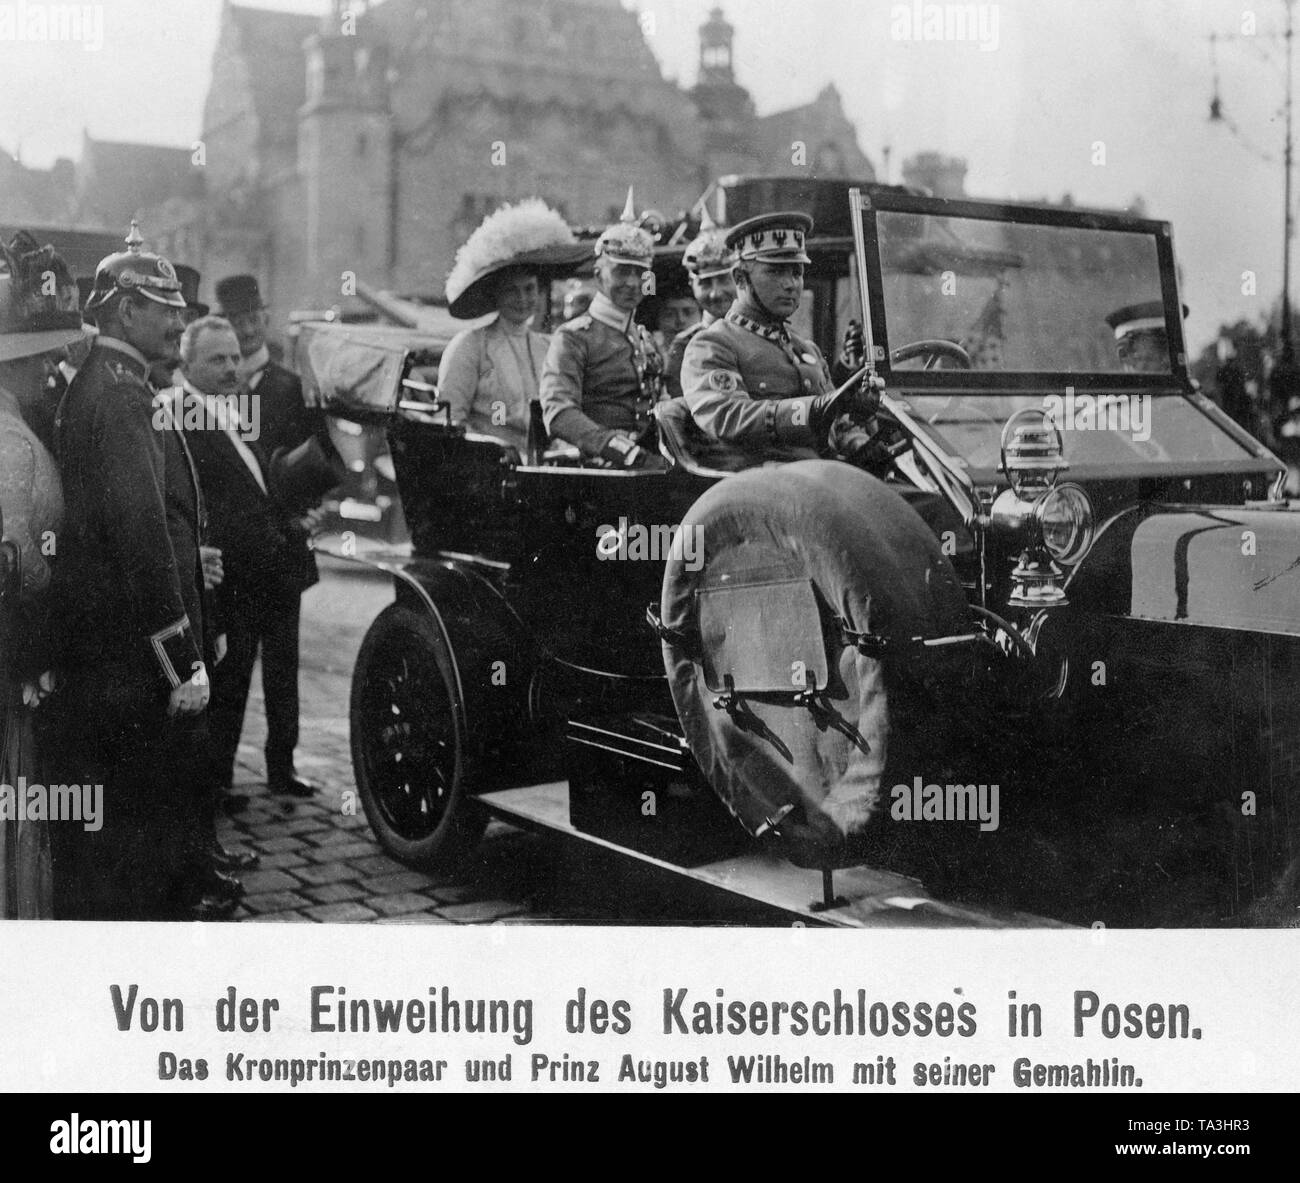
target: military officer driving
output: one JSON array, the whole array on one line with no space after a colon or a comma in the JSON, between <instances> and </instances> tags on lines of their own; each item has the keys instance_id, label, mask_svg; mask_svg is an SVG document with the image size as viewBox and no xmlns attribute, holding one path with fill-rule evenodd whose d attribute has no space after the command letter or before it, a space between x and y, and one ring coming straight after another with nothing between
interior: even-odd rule
<instances>
[{"instance_id":1,"label":"military officer driving","mask_svg":"<svg viewBox=\"0 0 1300 1183\"><path fill-rule=\"evenodd\" d=\"M545 426L552 436L577 446L583 455L622 468L659 467L663 461L643 445L653 404L661 393L662 359L648 332L632 319L645 293L644 279L653 261L653 239L648 232L634 224L631 192L622 219L602 233L595 247L597 292L586 313L560 326L549 348L539 385Z\"/></svg>"},{"instance_id":2,"label":"military officer driving","mask_svg":"<svg viewBox=\"0 0 1300 1183\"><path fill-rule=\"evenodd\" d=\"M852 388L837 397L826 361L815 344L791 333L787 322L800 306L805 265L810 262L804 244L814 222L803 212L781 212L754 217L732 228L725 241L735 256L736 302L723 319L696 333L686 348L681 379L683 393L697 426L715 441L738 449L751 464L815 458L825 453L830 436L830 452L850 452L869 440L846 419L867 419L875 410L870 388Z\"/></svg>"}]
</instances>

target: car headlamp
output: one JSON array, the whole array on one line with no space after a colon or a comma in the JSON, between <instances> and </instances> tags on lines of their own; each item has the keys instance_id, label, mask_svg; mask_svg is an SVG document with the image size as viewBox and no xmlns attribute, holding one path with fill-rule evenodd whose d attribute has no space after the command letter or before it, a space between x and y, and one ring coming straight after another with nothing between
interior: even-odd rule
<instances>
[{"instance_id":1,"label":"car headlamp","mask_svg":"<svg viewBox=\"0 0 1300 1183\"><path fill-rule=\"evenodd\" d=\"M1092 542L1094 523L1092 506L1084 490L1074 483L1054 486L1041 497L1035 507L1035 516L1038 521L1044 546L1055 560L1066 565L1074 565L1086 554Z\"/></svg>"}]
</instances>

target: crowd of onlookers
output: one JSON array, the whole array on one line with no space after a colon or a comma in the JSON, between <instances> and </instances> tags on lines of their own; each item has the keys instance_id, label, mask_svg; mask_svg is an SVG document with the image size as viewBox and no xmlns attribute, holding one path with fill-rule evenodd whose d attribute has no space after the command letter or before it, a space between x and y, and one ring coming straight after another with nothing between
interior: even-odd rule
<instances>
[{"instance_id":1,"label":"crowd of onlookers","mask_svg":"<svg viewBox=\"0 0 1300 1183\"><path fill-rule=\"evenodd\" d=\"M299 596L317 577L310 541L319 499L342 475L322 419L305 406L298 378L270 358L267 314L254 276L231 276L216 285L217 315L198 301L198 274L145 250L134 225L126 249L101 261L86 299L58 252L21 232L5 248L0 283L0 496L5 542L5 629L0 641L0 688L4 694L0 816L0 915L25 918L220 919L232 915L243 890L237 874L256 863L256 855L224 848L216 837L216 812L247 806L231 786L252 671L260 650L267 711L266 776L268 791L305 798L316 790L296 773Z\"/></svg>"}]
</instances>

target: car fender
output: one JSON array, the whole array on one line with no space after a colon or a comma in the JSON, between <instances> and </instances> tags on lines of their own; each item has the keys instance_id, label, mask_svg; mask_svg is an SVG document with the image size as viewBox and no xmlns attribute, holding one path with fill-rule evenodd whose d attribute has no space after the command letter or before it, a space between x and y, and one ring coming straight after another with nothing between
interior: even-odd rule
<instances>
[{"instance_id":1,"label":"car fender","mask_svg":"<svg viewBox=\"0 0 1300 1183\"><path fill-rule=\"evenodd\" d=\"M359 554L325 553L388 575L394 579L397 600L431 617L451 654L459 700L458 708L469 722L471 735L489 732L501 721L517 722L519 712L526 709L529 689L539 658L522 622L486 575L451 558L415 558L404 552L383 551Z\"/></svg>"},{"instance_id":2,"label":"car fender","mask_svg":"<svg viewBox=\"0 0 1300 1183\"><path fill-rule=\"evenodd\" d=\"M1276 508L1205 506L1140 506L1119 515L1104 527L1084 562L1073 574L1066 589L1077 608L1136 619L1300 637L1300 506L1280 505Z\"/></svg>"}]
</instances>

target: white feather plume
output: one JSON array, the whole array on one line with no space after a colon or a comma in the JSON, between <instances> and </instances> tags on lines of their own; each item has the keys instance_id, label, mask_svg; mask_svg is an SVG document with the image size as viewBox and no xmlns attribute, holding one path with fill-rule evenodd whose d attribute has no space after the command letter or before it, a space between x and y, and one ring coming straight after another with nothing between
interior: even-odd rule
<instances>
[{"instance_id":1,"label":"white feather plume","mask_svg":"<svg viewBox=\"0 0 1300 1183\"><path fill-rule=\"evenodd\" d=\"M446 294L449 301L455 300L473 281L489 270L507 263L522 254L548 247L575 243L576 239L562 217L538 198L526 198L513 205L506 205L487 216L458 251L446 284Z\"/></svg>"}]
</instances>

